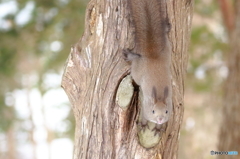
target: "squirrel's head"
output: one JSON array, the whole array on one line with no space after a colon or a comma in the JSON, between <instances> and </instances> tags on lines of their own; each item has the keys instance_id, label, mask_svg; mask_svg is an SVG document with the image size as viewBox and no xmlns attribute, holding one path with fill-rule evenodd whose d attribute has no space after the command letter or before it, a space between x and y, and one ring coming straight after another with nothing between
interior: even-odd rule
<instances>
[{"instance_id":1,"label":"squirrel's head","mask_svg":"<svg viewBox=\"0 0 240 159\"><path fill-rule=\"evenodd\" d=\"M148 113L148 119L152 122L159 124L162 124L168 121L170 113L169 111L169 107L167 102L167 98L169 94L168 87L166 86L163 91L163 92L161 96L158 96L157 92L156 87L153 87L152 90L151 100L149 109L147 115Z\"/></svg>"}]
</instances>

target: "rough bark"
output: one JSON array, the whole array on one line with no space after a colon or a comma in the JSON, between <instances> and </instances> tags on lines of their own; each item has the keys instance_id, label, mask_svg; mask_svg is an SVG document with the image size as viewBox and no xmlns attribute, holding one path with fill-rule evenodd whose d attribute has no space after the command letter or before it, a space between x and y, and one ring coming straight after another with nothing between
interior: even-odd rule
<instances>
[{"instance_id":1,"label":"rough bark","mask_svg":"<svg viewBox=\"0 0 240 159\"><path fill-rule=\"evenodd\" d=\"M235 7L236 7L235 24L234 28L229 37L230 48L230 52L228 55L228 61L227 59L228 67L228 76L225 85L224 89L223 106L223 118L220 130L219 143L218 148L219 146L219 151L238 151L239 154L240 152L240 116L240 62L239 64L240 58L240 40L239 42L240 36L240 1L234 1L236 2ZM218 157L222 159L235 159L239 158L239 155L235 155L231 156L227 155L219 155Z\"/></svg>"},{"instance_id":2,"label":"rough bark","mask_svg":"<svg viewBox=\"0 0 240 159\"><path fill-rule=\"evenodd\" d=\"M130 105L125 109L121 108L117 102L116 98L120 83L129 72L130 65L123 60L122 53L122 49L134 47L134 43L133 39L134 33L130 23L130 15L127 4L127 0L116 0L112 1L104 0L91 0L88 5L86 10L85 29L84 35L76 45L72 47L65 69L62 81L62 86L66 92L70 100L76 121L74 159L89 159L94 158L108 159L117 158L121 159L128 158L157 158L172 159L177 158L178 143L180 126L182 121L184 106L183 100L184 90L184 78L187 62L187 54L191 24L193 3L193 0L168 0L167 5L169 17L172 27L170 34L170 39L172 43L172 48L173 104L173 114L168 124L167 131L162 134L161 139L158 145L150 149L146 149L139 144L137 133L137 126L136 122L139 112L137 104L138 90L134 89L133 98Z\"/></svg>"}]
</instances>

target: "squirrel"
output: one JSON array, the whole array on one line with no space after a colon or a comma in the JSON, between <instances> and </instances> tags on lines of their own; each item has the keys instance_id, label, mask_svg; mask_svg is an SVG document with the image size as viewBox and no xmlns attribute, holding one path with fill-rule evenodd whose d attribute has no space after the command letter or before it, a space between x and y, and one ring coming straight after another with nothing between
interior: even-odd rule
<instances>
[{"instance_id":1,"label":"squirrel","mask_svg":"<svg viewBox=\"0 0 240 159\"><path fill-rule=\"evenodd\" d=\"M136 84L140 87L143 96L141 114L141 125L144 131L148 121L152 122L157 124L153 130L160 131L161 125L169 120L170 115L172 111L172 95L171 72L171 45L168 36L171 26L168 17L167 18L166 3L164 0L129 0L129 5L135 30L135 47L133 51L127 49L123 50L123 54L126 61L131 61L131 75Z\"/></svg>"}]
</instances>

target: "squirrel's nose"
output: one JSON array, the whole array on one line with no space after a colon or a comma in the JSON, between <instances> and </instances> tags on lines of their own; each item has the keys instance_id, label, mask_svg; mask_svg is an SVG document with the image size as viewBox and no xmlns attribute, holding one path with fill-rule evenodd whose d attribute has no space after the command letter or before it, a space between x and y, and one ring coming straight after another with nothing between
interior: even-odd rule
<instances>
[{"instance_id":1,"label":"squirrel's nose","mask_svg":"<svg viewBox=\"0 0 240 159\"><path fill-rule=\"evenodd\" d=\"M162 117L158 117L157 119L157 123L160 124L162 124L163 120L163 118Z\"/></svg>"}]
</instances>

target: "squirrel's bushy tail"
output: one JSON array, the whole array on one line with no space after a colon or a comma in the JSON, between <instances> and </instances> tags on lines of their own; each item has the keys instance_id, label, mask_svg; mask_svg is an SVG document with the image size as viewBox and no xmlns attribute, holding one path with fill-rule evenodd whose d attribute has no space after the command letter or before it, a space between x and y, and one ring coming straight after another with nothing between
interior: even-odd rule
<instances>
[{"instance_id":1,"label":"squirrel's bushy tail","mask_svg":"<svg viewBox=\"0 0 240 159\"><path fill-rule=\"evenodd\" d=\"M167 15L166 4L165 0L129 0L130 10L131 10L132 18L135 28L135 39L137 51L139 50L141 51L136 53L140 54L144 56L153 57L154 57L159 55L159 51L155 51L158 50L162 50L166 45L167 35L170 29L170 26L169 21Z\"/></svg>"}]
</instances>

